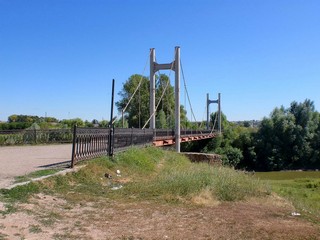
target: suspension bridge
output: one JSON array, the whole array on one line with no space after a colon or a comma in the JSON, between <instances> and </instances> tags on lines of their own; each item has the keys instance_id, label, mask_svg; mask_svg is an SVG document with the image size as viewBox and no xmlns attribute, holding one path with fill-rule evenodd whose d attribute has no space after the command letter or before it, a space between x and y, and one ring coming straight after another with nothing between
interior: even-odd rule
<instances>
[{"instance_id":1,"label":"suspension bridge","mask_svg":"<svg viewBox=\"0 0 320 240\"><path fill-rule=\"evenodd\" d=\"M113 155L114 149L118 150L132 145L151 144L155 146L164 146L175 145L176 152L180 152L180 144L184 142L196 141L200 140L213 138L221 133L221 98L219 92L217 100L209 100L209 94L207 94L206 108L207 112L206 126L200 126L197 130L187 129L181 129L180 98L180 75L182 75L184 84L185 95L187 96L191 114L191 120L197 121L194 113L189 95L180 57L180 47L175 47L174 58L171 63L158 63L156 60L155 49L151 47L148 58L150 63L150 86L149 117L142 128L114 128L113 124L116 118L113 118L114 94L114 79L112 86L111 112L110 119L110 127L105 129L74 128L74 134L72 153L72 166L77 162L82 160L101 156L106 154ZM169 70L175 73L174 96L174 118L175 120L174 129L156 129L156 113L170 83L170 79L165 85L157 103L156 102L156 73L160 74L160 70ZM142 84L144 71L136 88L133 92L122 110L122 121L124 121L126 112L128 108ZM209 106L212 102L218 104L218 112L212 128L210 130L209 110ZM149 125L149 129L145 127ZM214 128L217 124L217 129ZM146 69L147 63L144 69Z\"/></svg>"}]
</instances>

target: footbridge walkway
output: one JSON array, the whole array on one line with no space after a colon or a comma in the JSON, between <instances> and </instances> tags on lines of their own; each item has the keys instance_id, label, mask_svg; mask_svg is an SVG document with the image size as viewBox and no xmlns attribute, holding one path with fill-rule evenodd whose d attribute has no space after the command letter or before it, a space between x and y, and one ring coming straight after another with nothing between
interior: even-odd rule
<instances>
[{"instance_id":1,"label":"footbridge walkway","mask_svg":"<svg viewBox=\"0 0 320 240\"><path fill-rule=\"evenodd\" d=\"M72 168L77 162L105 155L113 156L114 151L120 151L129 147L143 145L166 146L173 145L177 143L174 130L145 129L127 128L79 128L75 127L73 135L72 160ZM180 138L178 143L207 139L216 137L219 132L207 130L199 131L201 130L181 130Z\"/></svg>"}]
</instances>

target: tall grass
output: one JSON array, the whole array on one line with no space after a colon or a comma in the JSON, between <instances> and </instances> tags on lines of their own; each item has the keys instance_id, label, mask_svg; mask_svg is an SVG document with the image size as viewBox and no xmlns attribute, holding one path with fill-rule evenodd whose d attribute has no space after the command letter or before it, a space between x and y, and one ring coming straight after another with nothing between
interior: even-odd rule
<instances>
[{"instance_id":1,"label":"tall grass","mask_svg":"<svg viewBox=\"0 0 320 240\"><path fill-rule=\"evenodd\" d=\"M259 196L267 193L267 189L257 180L245 174L226 167L214 167L204 163L192 163L185 157L174 152L165 152L164 155L165 160L161 169L160 169L155 177L146 179L138 182L132 182L125 188L121 192L126 195L133 195L145 199L160 199L176 201L180 199L189 200L196 195L208 190L212 196L214 198L220 201L229 201L242 200L248 197Z\"/></svg>"},{"instance_id":2,"label":"tall grass","mask_svg":"<svg viewBox=\"0 0 320 240\"><path fill-rule=\"evenodd\" d=\"M67 174L66 176L55 176L30 185L3 191L2 194L10 198L26 200L30 194L41 192L53 194L59 194L74 201L82 201L86 199L94 200L100 197L121 200L125 199L163 201L172 202L190 202L195 196L199 196L205 192L209 197L218 201L233 201L242 200L250 197L263 195L267 193L266 188L256 179L241 172L238 172L232 169L223 167L214 167L204 163L192 163L184 156L174 152L164 151L158 148L150 147L140 149L134 148L116 155L114 159L106 158L101 158L88 162L85 167L76 172ZM111 188L116 184L124 185L122 189L115 191ZM121 172L121 177L117 177L115 173L118 168ZM106 173L114 177L111 179L104 178Z\"/></svg>"},{"instance_id":3,"label":"tall grass","mask_svg":"<svg viewBox=\"0 0 320 240\"><path fill-rule=\"evenodd\" d=\"M156 164L160 162L164 155L164 152L158 148L144 147L146 148L139 148L133 147L126 151L119 154L115 156L114 160L118 167L124 168L132 174L148 174L154 171L156 167Z\"/></svg>"}]
</instances>

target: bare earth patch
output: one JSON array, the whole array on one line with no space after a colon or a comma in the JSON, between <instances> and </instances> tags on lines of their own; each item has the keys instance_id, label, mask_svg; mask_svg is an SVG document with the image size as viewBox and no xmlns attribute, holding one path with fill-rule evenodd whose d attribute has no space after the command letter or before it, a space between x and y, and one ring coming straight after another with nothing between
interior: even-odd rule
<instances>
[{"instance_id":1,"label":"bare earth patch","mask_svg":"<svg viewBox=\"0 0 320 240\"><path fill-rule=\"evenodd\" d=\"M260 199L254 199L244 202L207 204L204 200L202 205L162 204L151 202L116 202L106 199L101 199L97 202L68 203L65 199L39 194L32 199L28 204L19 204L17 212L0 216L0 239L135 239L320 239L319 225L313 224L300 217L290 216L295 209L284 200L276 196Z\"/></svg>"}]
</instances>

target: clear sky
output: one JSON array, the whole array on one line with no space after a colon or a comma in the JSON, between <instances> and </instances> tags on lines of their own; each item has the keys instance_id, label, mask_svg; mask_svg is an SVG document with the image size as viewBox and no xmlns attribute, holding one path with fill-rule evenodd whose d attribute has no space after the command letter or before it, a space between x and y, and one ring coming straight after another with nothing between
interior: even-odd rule
<instances>
[{"instance_id":1,"label":"clear sky","mask_svg":"<svg viewBox=\"0 0 320 240\"><path fill-rule=\"evenodd\" d=\"M116 80L115 92L119 92L124 82L133 74L142 74L147 61L150 48L155 48L158 63L169 63L173 61L175 45L181 47L181 59L191 101L198 121L205 119L206 94L210 93L210 99L216 99L220 91L222 98L222 109L229 120L259 120L268 115L276 107L284 106L289 107L292 101L301 102L308 98L314 101L317 111L320 106L320 0L314 0L119 0L0 0L0 120L6 121L10 114L20 114L44 116L52 116L59 119L80 117L85 120L110 118L111 87L112 79ZM181 82L181 103L184 104L183 82ZM143 75L149 76L149 62ZM216 104L211 104L210 111L216 111ZM174 84L174 73L171 72L172 84ZM190 119L190 110L187 105L188 116ZM118 93L115 100L119 99Z\"/></svg>"}]
</instances>

